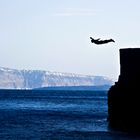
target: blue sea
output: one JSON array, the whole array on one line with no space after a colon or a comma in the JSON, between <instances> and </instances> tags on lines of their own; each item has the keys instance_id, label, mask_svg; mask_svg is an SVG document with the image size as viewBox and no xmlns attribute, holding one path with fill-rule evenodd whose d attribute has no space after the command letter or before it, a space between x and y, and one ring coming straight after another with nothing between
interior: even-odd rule
<instances>
[{"instance_id":1,"label":"blue sea","mask_svg":"<svg viewBox=\"0 0 140 140\"><path fill-rule=\"evenodd\" d=\"M49 140L53 139L58 140L72 139L72 140L76 139L81 140L89 139L98 140L117 140L140 139L140 137L135 135L130 135L125 133L112 131L108 127L107 114L108 116L107 97L107 91L58 91L24 90L0 90L0 139L5 140L33 140Z\"/></svg>"}]
</instances>

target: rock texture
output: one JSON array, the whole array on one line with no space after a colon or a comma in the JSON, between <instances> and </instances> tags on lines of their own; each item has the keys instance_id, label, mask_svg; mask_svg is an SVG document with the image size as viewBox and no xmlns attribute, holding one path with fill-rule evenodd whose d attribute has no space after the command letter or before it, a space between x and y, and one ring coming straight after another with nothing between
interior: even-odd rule
<instances>
[{"instance_id":1,"label":"rock texture","mask_svg":"<svg viewBox=\"0 0 140 140\"><path fill-rule=\"evenodd\" d=\"M140 93L139 89L140 83L140 48L132 48L134 49L129 48L127 49L120 49L120 75L118 81L112 86L108 92L108 117L110 129L111 128L125 131L134 132L139 132L140 134Z\"/></svg>"},{"instance_id":2,"label":"rock texture","mask_svg":"<svg viewBox=\"0 0 140 140\"><path fill-rule=\"evenodd\" d=\"M0 71L0 88L3 89L29 89L45 87L49 87L54 86L52 87L59 86L95 86L108 85L112 85L113 83L113 81L108 78L101 76L91 76L81 75L69 73L62 73L45 71L37 70L18 70L6 68L2 68L1 66Z\"/></svg>"}]
</instances>

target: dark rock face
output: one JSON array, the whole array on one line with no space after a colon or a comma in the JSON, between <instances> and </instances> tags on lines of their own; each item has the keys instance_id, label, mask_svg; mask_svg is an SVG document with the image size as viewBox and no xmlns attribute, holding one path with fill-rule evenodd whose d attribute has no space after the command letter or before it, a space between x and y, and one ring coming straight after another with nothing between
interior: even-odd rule
<instances>
[{"instance_id":1,"label":"dark rock face","mask_svg":"<svg viewBox=\"0 0 140 140\"><path fill-rule=\"evenodd\" d=\"M140 48L135 48L131 49L120 49L120 64L121 66L120 71L120 75L118 81L112 86L108 92L108 113L109 127L115 129L132 132L136 132L140 133Z\"/></svg>"}]
</instances>

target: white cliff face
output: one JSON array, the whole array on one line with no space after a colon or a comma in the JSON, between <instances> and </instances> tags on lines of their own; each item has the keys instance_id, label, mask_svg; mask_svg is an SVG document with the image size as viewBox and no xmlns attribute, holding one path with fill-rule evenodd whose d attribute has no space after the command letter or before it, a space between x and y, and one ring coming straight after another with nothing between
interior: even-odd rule
<instances>
[{"instance_id":1,"label":"white cliff face","mask_svg":"<svg viewBox=\"0 0 140 140\"><path fill-rule=\"evenodd\" d=\"M0 88L3 89L30 89L43 87L60 86L91 86L108 85L112 85L113 83L113 81L108 78L101 76L91 76L81 75L69 73L62 73L45 71L37 70L20 70L5 68L1 68L0 66Z\"/></svg>"}]
</instances>

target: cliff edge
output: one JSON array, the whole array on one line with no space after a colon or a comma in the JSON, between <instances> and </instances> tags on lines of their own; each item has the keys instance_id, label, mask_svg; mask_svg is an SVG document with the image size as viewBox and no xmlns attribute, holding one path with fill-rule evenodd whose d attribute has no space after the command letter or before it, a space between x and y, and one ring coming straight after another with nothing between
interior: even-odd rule
<instances>
[{"instance_id":1,"label":"cliff edge","mask_svg":"<svg viewBox=\"0 0 140 140\"><path fill-rule=\"evenodd\" d=\"M140 48L128 48L126 49L120 49L120 75L117 82L112 86L108 92L108 115L109 127L114 129L132 132L136 132L140 133Z\"/></svg>"}]
</instances>

